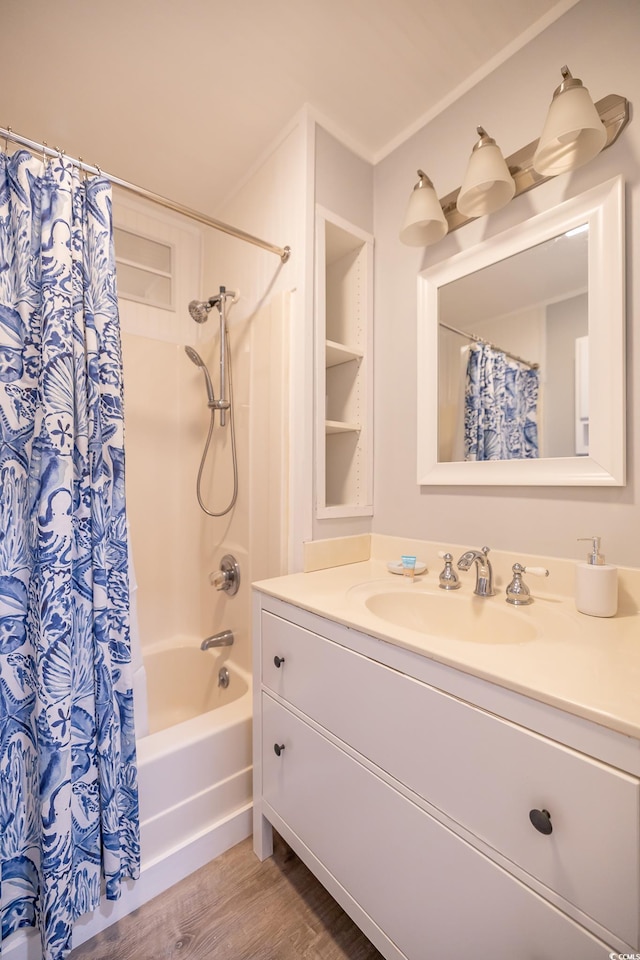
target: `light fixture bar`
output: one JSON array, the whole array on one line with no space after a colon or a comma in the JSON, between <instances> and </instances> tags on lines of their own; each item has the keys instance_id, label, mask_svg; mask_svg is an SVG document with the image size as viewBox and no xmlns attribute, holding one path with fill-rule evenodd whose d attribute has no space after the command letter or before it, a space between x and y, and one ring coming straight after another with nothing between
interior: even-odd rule
<instances>
[{"instance_id":1,"label":"light fixture bar","mask_svg":"<svg viewBox=\"0 0 640 960\"><path fill-rule=\"evenodd\" d=\"M516 185L514 198L554 177L537 173L533 167L533 158L538 143L537 139L507 158L506 163ZM629 101L622 96L611 94L596 102L595 106L607 132L607 138L603 150L613 144L629 121L630 117ZM447 221L449 233L478 218L465 216L459 212L456 203L461 188L458 188L439 201Z\"/></svg>"}]
</instances>

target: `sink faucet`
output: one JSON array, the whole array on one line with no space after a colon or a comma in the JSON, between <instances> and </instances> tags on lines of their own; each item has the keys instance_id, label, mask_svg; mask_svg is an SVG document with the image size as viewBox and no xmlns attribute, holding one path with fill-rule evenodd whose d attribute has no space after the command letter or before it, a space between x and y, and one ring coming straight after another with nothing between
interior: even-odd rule
<instances>
[{"instance_id":1,"label":"sink faucet","mask_svg":"<svg viewBox=\"0 0 640 960\"><path fill-rule=\"evenodd\" d=\"M459 559L457 563L458 569L465 572L469 570L473 562L475 562L476 568L476 582L474 594L483 597L489 597L494 595L495 591L493 585L493 574L491 565L488 558L489 548L485 546L481 551L473 549L466 551Z\"/></svg>"},{"instance_id":2,"label":"sink faucet","mask_svg":"<svg viewBox=\"0 0 640 960\"><path fill-rule=\"evenodd\" d=\"M230 630L226 630L209 637L202 641L201 646L201 650L205 651L211 648L230 646L233 644L234 640L233 632Z\"/></svg>"}]
</instances>

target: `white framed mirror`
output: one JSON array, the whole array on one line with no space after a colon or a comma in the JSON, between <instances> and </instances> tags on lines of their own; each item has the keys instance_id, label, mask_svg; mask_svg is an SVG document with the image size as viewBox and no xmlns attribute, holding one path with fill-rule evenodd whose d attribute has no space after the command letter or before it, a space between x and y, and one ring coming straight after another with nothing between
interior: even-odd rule
<instances>
[{"instance_id":1,"label":"white framed mirror","mask_svg":"<svg viewBox=\"0 0 640 960\"><path fill-rule=\"evenodd\" d=\"M418 345L417 478L420 485L530 485L621 486L625 484L625 388L624 181L618 176L420 273L418 280Z\"/></svg>"}]
</instances>

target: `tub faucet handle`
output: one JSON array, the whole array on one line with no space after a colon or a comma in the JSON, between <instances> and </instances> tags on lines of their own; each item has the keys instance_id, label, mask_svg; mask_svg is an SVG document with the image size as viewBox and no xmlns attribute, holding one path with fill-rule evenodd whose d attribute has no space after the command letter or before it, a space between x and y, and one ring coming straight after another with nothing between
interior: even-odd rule
<instances>
[{"instance_id":1,"label":"tub faucet handle","mask_svg":"<svg viewBox=\"0 0 640 960\"><path fill-rule=\"evenodd\" d=\"M209 579L212 586L215 586L216 590L225 592L230 596L234 596L238 591L240 583L240 570L238 562L233 555L227 554L222 559L220 563L220 569L211 573Z\"/></svg>"}]
</instances>

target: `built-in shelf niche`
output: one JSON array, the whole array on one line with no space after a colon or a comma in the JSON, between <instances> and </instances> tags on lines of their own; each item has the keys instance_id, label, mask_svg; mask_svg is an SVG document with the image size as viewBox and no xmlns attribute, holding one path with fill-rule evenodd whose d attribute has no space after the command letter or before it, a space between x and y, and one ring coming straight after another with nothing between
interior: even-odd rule
<instances>
[{"instance_id":1,"label":"built-in shelf niche","mask_svg":"<svg viewBox=\"0 0 640 960\"><path fill-rule=\"evenodd\" d=\"M317 467L316 513L319 518L372 515L372 325L373 303L373 236L318 205L316 209L316 383L316 453Z\"/></svg>"}]
</instances>

